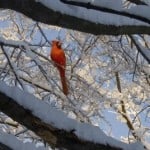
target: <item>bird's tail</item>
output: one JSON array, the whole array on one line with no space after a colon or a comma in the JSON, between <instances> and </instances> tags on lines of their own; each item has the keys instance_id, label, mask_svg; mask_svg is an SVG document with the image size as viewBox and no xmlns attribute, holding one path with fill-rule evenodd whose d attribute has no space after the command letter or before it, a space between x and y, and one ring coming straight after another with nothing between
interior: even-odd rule
<instances>
[{"instance_id":1,"label":"bird's tail","mask_svg":"<svg viewBox=\"0 0 150 150\"><path fill-rule=\"evenodd\" d=\"M65 95L68 95L69 91L68 92L68 87L66 78L65 73L65 69L61 67L61 69L59 66L58 70L59 70L61 80L63 92Z\"/></svg>"}]
</instances>

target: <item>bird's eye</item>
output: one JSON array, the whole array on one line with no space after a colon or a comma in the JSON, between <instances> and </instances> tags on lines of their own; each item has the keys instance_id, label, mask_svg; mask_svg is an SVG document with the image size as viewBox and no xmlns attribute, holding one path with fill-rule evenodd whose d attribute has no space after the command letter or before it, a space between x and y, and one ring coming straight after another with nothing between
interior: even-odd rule
<instances>
[{"instance_id":1,"label":"bird's eye","mask_svg":"<svg viewBox=\"0 0 150 150\"><path fill-rule=\"evenodd\" d=\"M58 41L57 44L58 48L61 48L61 42Z\"/></svg>"}]
</instances>

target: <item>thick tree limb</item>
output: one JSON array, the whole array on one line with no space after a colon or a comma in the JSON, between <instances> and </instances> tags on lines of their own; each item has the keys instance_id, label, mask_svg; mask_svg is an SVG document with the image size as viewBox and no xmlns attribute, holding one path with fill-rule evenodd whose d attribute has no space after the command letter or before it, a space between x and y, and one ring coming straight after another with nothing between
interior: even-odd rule
<instances>
[{"instance_id":1,"label":"thick tree limb","mask_svg":"<svg viewBox=\"0 0 150 150\"><path fill-rule=\"evenodd\" d=\"M79 31L89 33L96 35L104 34L107 35L112 35L131 34L150 34L150 27L146 26L126 26L128 25L121 26L117 26L100 24L96 24L92 22L81 19L71 16L59 13L60 12L56 12L51 9L49 9L41 4L36 2L33 0L0 0L0 8L5 9L11 9L21 13L36 21L44 23L58 26L62 27Z\"/></svg>"},{"instance_id":2,"label":"thick tree limb","mask_svg":"<svg viewBox=\"0 0 150 150\"><path fill-rule=\"evenodd\" d=\"M71 150L78 150L76 149L83 150L101 150L99 149L106 150L121 150L121 148L115 148L108 145L97 144L91 143L93 142L84 141L80 139L77 138L73 131L69 132L62 130L60 130L56 128L51 125L47 124L43 122L37 117L33 115L30 111L24 108L18 104L13 100L11 98L0 92L0 110L15 120L21 124L25 126L29 129L33 131L45 141L49 143L51 146L56 147L65 148Z\"/></svg>"}]
</instances>

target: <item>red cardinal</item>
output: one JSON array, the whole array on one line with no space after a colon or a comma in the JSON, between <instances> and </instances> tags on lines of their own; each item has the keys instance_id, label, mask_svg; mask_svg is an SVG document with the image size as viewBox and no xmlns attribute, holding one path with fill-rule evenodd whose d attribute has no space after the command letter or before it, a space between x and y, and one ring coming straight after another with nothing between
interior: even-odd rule
<instances>
[{"instance_id":1,"label":"red cardinal","mask_svg":"<svg viewBox=\"0 0 150 150\"><path fill-rule=\"evenodd\" d=\"M61 47L61 42L56 40L53 40L52 43L51 53L50 54L51 58L55 64L55 65L57 68L60 74L61 81L63 90L63 92L66 96L68 93L68 88L66 79L65 75L66 63L66 59L64 51Z\"/></svg>"}]
</instances>

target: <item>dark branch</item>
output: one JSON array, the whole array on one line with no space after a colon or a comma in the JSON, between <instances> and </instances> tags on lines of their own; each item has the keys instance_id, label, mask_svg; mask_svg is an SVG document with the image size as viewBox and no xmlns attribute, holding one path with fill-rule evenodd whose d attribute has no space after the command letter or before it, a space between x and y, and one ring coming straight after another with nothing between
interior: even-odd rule
<instances>
[{"instance_id":1,"label":"dark branch","mask_svg":"<svg viewBox=\"0 0 150 150\"><path fill-rule=\"evenodd\" d=\"M126 1L130 1L130 2L135 4L138 5L147 5L144 1L138 0L128 0Z\"/></svg>"},{"instance_id":2,"label":"dark branch","mask_svg":"<svg viewBox=\"0 0 150 150\"><path fill-rule=\"evenodd\" d=\"M117 72L119 71L115 72L116 81L117 85L117 88L120 93L122 93L120 80L119 72Z\"/></svg>"},{"instance_id":3,"label":"dark branch","mask_svg":"<svg viewBox=\"0 0 150 150\"><path fill-rule=\"evenodd\" d=\"M150 34L150 27L146 26L130 26L126 25L122 26L118 26L99 24L101 23L97 24L83 19L81 19L71 16L67 15L56 12L51 9L48 8L39 3L38 3L33 0L0 0L0 8L5 9L11 9L21 13L36 21L44 23L58 26L62 27L79 31L96 35L102 35L100 34L111 35L131 34Z\"/></svg>"}]
</instances>

